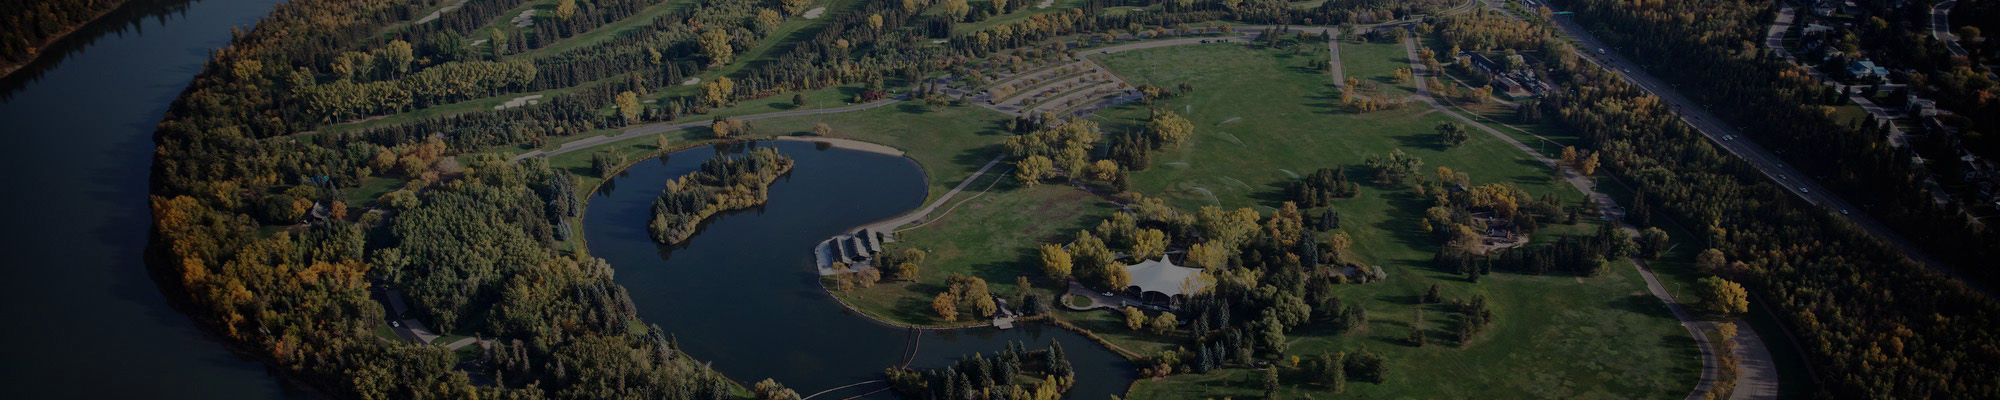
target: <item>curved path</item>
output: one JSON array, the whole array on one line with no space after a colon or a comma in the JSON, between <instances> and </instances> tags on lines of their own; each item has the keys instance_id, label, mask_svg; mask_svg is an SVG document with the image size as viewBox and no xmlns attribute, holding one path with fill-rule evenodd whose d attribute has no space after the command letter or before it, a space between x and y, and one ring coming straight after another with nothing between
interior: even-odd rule
<instances>
[{"instance_id":1,"label":"curved path","mask_svg":"<svg viewBox=\"0 0 2000 400\"><path fill-rule=\"evenodd\" d=\"M1440 104L1430 96L1425 80L1429 72L1422 63L1415 62L1418 54L1416 43L1411 40L1403 40L1405 48L1411 62L1412 78L1417 88L1415 98L1442 113L1487 133L1532 156L1543 164L1561 171L1565 181L1586 195L1597 205L1607 221L1617 221L1619 228L1636 237L1640 233L1636 227L1622 222L1624 211L1608 195L1595 191L1595 182L1572 169L1560 166L1557 162L1508 135L1453 111ZM1662 301L1683 327L1687 329L1698 346L1703 364L1700 380L1685 398L1692 400L1707 398L1719 374L1714 347L1704 332L1710 328L1710 323L1696 319L1670 294L1645 261L1633 256L1632 261L1645 282L1649 293ZM1776 374L1769 362L1760 365L1768 370L1738 375L1738 387L1754 387L1775 389L1775 382L1748 382L1759 378L1775 379ZM1754 335L1739 336L1738 341L1757 340ZM1770 397L1776 397L1773 389ZM1763 348L1760 342L1755 347Z\"/></svg>"}]
</instances>

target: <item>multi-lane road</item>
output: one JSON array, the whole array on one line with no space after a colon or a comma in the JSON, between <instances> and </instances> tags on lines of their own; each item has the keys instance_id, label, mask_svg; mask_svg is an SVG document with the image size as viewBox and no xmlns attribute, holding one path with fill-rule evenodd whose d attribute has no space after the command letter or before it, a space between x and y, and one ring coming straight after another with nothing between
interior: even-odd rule
<instances>
[{"instance_id":1,"label":"multi-lane road","mask_svg":"<svg viewBox=\"0 0 2000 400\"><path fill-rule=\"evenodd\" d=\"M1813 205L1824 207L1830 215L1843 218L1899 249L1910 258L1949 274L1958 275L1951 266L1936 259L1892 229L1867 215L1864 209L1834 195L1812 177L1788 165L1769 151L1742 136L1740 129L1709 112L1702 104L1683 95L1674 87L1649 74L1639 65L1620 55L1617 48L1604 44L1566 15L1553 15L1553 21L1560 33L1573 39L1582 47L1583 58L1599 64L1668 103L1681 119L1718 145L1750 163L1789 192Z\"/></svg>"}]
</instances>

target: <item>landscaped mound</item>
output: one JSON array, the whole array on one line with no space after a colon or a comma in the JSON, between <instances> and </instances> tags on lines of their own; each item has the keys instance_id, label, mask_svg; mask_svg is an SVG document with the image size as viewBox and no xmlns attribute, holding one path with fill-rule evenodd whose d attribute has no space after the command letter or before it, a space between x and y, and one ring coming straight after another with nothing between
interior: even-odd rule
<instances>
[{"instance_id":1,"label":"landscaped mound","mask_svg":"<svg viewBox=\"0 0 2000 400\"><path fill-rule=\"evenodd\" d=\"M760 148L740 157L717 157L704 162L697 171L668 182L666 188L654 204L652 220L648 228L654 240L663 244L675 244L693 235L701 222L717 212L745 208L765 203L768 199L768 187L779 177L790 171L794 163L792 159L770 148Z\"/></svg>"}]
</instances>

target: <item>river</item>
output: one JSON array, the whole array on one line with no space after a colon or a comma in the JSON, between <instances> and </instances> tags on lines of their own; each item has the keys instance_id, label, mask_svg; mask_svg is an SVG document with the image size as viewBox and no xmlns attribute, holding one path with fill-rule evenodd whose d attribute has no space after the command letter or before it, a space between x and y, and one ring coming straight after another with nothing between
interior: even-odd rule
<instances>
[{"instance_id":1,"label":"river","mask_svg":"<svg viewBox=\"0 0 2000 400\"><path fill-rule=\"evenodd\" d=\"M278 380L260 362L235 355L170 304L149 275L142 258L150 224L147 196L153 131L167 107L202 66L211 50L228 44L231 27L253 23L277 3L273 0L219 0L152 2L140 0L128 10L117 11L51 47L51 52L0 85L0 131L10 143L6 157L0 157L0 181L7 193L0 196L0 225L6 228L0 243L0 317L9 327L0 331L0 383L9 398L130 398L247 399L288 397Z\"/></svg>"},{"instance_id":2,"label":"river","mask_svg":"<svg viewBox=\"0 0 2000 400\"><path fill-rule=\"evenodd\" d=\"M900 363L910 337L910 330L888 326L851 312L824 292L814 269L811 248L821 240L856 227L916 209L925 197L926 182L917 163L905 158L798 142L758 142L758 146L775 147L796 160L794 170L771 186L769 202L763 207L717 215L692 238L677 247L658 246L645 232L652 204L667 180L691 172L705 159L745 149L706 147L672 153L664 160L643 160L606 185L590 199L583 228L592 255L608 260L617 272L616 281L629 290L642 318L675 334L688 353L745 384L772 377L805 395L844 385L880 378L883 369ZM1122 393L1137 374L1123 358L1075 333L1030 322L1009 330L983 328L924 331L913 367L937 367L968 353L997 351L1013 340L1037 349L1059 341L1079 374L1069 398L1095 400ZM883 386L829 393L825 398L841 399Z\"/></svg>"}]
</instances>

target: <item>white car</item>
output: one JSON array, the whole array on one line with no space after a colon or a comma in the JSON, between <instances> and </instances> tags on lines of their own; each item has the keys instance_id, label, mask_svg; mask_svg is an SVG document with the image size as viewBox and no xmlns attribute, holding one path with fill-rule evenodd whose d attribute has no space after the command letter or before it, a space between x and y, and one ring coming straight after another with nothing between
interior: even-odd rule
<instances>
[{"instance_id":1,"label":"white car","mask_svg":"<svg viewBox=\"0 0 2000 400\"><path fill-rule=\"evenodd\" d=\"M1725 135L1722 139L1722 140L1727 141L1733 140L1733 135Z\"/></svg>"},{"instance_id":2,"label":"white car","mask_svg":"<svg viewBox=\"0 0 2000 400\"><path fill-rule=\"evenodd\" d=\"M1843 215L1850 215L1849 210L1845 209L1841 209L1839 212Z\"/></svg>"},{"instance_id":3,"label":"white car","mask_svg":"<svg viewBox=\"0 0 2000 400\"><path fill-rule=\"evenodd\" d=\"M1808 189L1804 187L1800 187L1799 189L1801 193L1810 193L1809 189Z\"/></svg>"}]
</instances>

